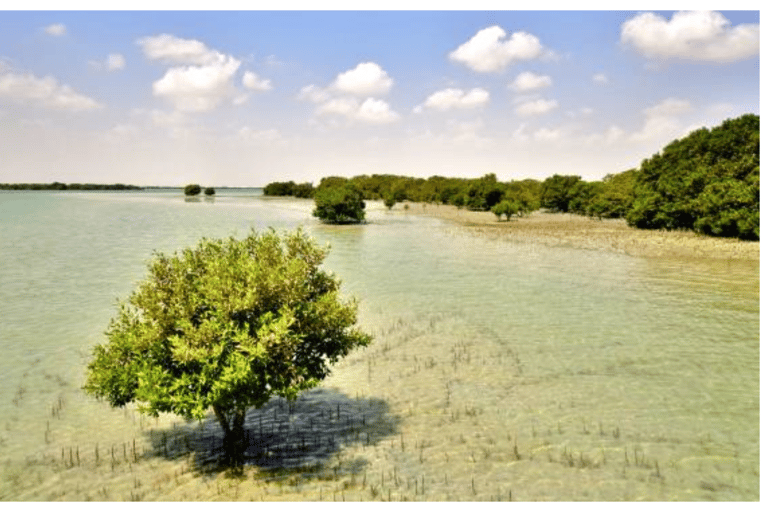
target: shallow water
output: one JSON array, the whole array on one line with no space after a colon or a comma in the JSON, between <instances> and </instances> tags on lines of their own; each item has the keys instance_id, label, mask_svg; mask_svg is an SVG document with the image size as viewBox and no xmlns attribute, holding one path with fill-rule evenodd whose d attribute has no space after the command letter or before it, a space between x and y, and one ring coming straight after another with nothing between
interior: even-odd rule
<instances>
[{"instance_id":1,"label":"shallow water","mask_svg":"<svg viewBox=\"0 0 768 512\"><path fill-rule=\"evenodd\" d=\"M369 225L340 227L319 225L311 216L312 201L266 198L253 191L220 191L214 201L185 201L179 192L87 193L0 193L0 351L0 448L0 500L599 500L759 500L759 266L758 262L642 259L606 252L489 240L445 222L369 204ZM186 423L178 417L144 418L130 408L114 410L83 395L80 389L92 346L101 342L117 297L125 297L142 277L152 250L168 252L197 243L198 238L246 234L252 228L292 228L300 225L332 248L325 265L341 277L345 292L360 299L360 324L375 336L375 343L343 360L322 387L306 393L293 405L277 400L248 415L248 469L243 477L231 477L215 466L221 435L214 421Z\"/></svg>"}]
</instances>

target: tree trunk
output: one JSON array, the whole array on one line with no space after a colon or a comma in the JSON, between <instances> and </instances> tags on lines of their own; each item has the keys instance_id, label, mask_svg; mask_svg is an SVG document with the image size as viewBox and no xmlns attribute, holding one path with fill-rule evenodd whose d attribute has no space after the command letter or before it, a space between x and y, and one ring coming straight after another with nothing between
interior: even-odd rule
<instances>
[{"instance_id":1,"label":"tree trunk","mask_svg":"<svg viewBox=\"0 0 768 512\"><path fill-rule=\"evenodd\" d=\"M225 459L225 464L237 467L242 466L244 462L244 454L246 447L245 431L244 429L245 409L239 409L233 412L229 418L225 411L218 407L214 406L214 412L224 432L224 437L223 444Z\"/></svg>"}]
</instances>

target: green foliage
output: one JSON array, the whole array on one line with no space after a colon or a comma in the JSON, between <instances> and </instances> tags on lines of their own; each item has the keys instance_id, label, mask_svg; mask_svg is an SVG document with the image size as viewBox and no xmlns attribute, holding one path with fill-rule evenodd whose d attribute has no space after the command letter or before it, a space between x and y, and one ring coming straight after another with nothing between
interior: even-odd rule
<instances>
[{"instance_id":1,"label":"green foliage","mask_svg":"<svg viewBox=\"0 0 768 512\"><path fill-rule=\"evenodd\" d=\"M602 192L605 186L603 182L588 182L579 180L569 191L569 199L567 207L568 212L587 216L589 208L598 195Z\"/></svg>"},{"instance_id":2,"label":"green foliage","mask_svg":"<svg viewBox=\"0 0 768 512\"><path fill-rule=\"evenodd\" d=\"M315 203L316 207L312 214L323 222L333 224L339 224L362 223L365 218L365 205L362 192L351 183L343 178L339 180L324 178L315 193Z\"/></svg>"},{"instance_id":3,"label":"green foliage","mask_svg":"<svg viewBox=\"0 0 768 512\"><path fill-rule=\"evenodd\" d=\"M187 196L195 196L200 194L202 189L201 189L200 185L196 184L189 184L185 186L184 190L184 194Z\"/></svg>"},{"instance_id":4,"label":"green foliage","mask_svg":"<svg viewBox=\"0 0 768 512\"><path fill-rule=\"evenodd\" d=\"M638 171L633 169L615 175L609 174L603 180L603 186L591 200L587 207L586 211L587 215L594 216L601 218L619 218L624 217L632 205L634 200L634 194L633 189Z\"/></svg>"},{"instance_id":5,"label":"green foliage","mask_svg":"<svg viewBox=\"0 0 768 512\"><path fill-rule=\"evenodd\" d=\"M566 212L570 212L570 203L575 197L578 201L574 206L582 201L577 196L588 193L578 184L582 183L581 177L573 175L565 176L556 174L544 180L541 187L540 196L541 206L553 211Z\"/></svg>"},{"instance_id":6,"label":"green foliage","mask_svg":"<svg viewBox=\"0 0 768 512\"><path fill-rule=\"evenodd\" d=\"M666 146L663 151L644 161L638 173L634 190L635 199L626 216L630 225L642 228L663 229L691 229L706 234L720 236L733 236L745 239L759 239L759 116L748 114L736 119L731 119L712 129L702 128Z\"/></svg>"},{"instance_id":7,"label":"green foliage","mask_svg":"<svg viewBox=\"0 0 768 512\"><path fill-rule=\"evenodd\" d=\"M372 338L355 327L356 303L341 300L339 279L319 268L328 253L300 230L282 236L273 231L251 234L244 239L203 240L195 247L170 256L157 253L149 265L149 276L120 306L119 314L112 320L106 333L108 341L95 347L84 387L85 391L118 407L136 401L141 411L155 416L162 412L174 413L189 419L203 419L212 408L225 432L225 445L230 462L236 462L242 451L242 424L246 408L263 406L273 394L294 400L300 391L316 386L330 371L330 366L355 348L368 344Z\"/></svg>"},{"instance_id":8,"label":"green foliage","mask_svg":"<svg viewBox=\"0 0 768 512\"><path fill-rule=\"evenodd\" d=\"M314 194L314 186L310 183L301 183L299 184L295 184L292 189L292 196L299 198L312 198Z\"/></svg>"},{"instance_id":9,"label":"green foliage","mask_svg":"<svg viewBox=\"0 0 768 512\"><path fill-rule=\"evenodd\" d=\"M287 182L272 182L265 186L263 190L264 195L269 196L292 196L300 198L311 198L314 193L314 188L311 183L305 183L297 184L291 180Z\"/></svg>"},{"instance_id":10,"label":"green foliage","mask_svg":"<svg viewBox=\"0 0 768 512\"><path fill-rule=\"evenodd\" d=\"M215 189L212 187L207 187L204 192L206 196L211 196L215 195Z\"/></svg>"},{"instance_id":11,"label":"green foliage","mask_svg":"<svg viewBox=\"0 0 768 512\"><path fill-rule=\"evenodd\" d=\"M0 183L0 190L33 190L38 191L42 190L73 191L90 191L113 190L121 191L128 190L143 190L143 188L135 185L117 184L89 184L73 183L67 184L59 182L54 182L49 184L37 183Z\"/></svg>"},{"instance_id":12,"label":"green foliage","mask_svg":"<svg viewBox=\"0 0 768 512\"><path fill-rule=\"evenodd\" d=\"M504 200L492 206L491 211L500 219L503 214L505 216L507 221L509 221L512 215L518 214L522 210L522 206L519 202L515 201Z\"/></svg>"},{"instance_id":13,"label":"green foliage","mask_svg":"<svg viewBox=\"0 0 768 512\"><path fill-rule=\"evenodd\" d=\"M390 194L385 197L384 201L384 205L385 205L387 209L391 209L396 203L397 202L394 194Z\"/></svg>"}]
</instances>

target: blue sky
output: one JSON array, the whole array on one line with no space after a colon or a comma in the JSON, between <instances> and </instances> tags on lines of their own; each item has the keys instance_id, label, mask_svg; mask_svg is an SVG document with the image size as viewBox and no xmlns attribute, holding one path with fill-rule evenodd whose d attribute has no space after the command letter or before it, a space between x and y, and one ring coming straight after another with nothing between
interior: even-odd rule
<instances>
[{"instance_id":1,"label":"blue sky","mask_svg":"<svg viewBox=\"0 0 768 512\"><path fill-rule=\"evenodd\" d=\"M217 186L260 186L275 180L318 181L322 176L385 173L427 177L433 175L476 177L492 171L503 180L577 173L589 181L634 167L673 140L700 126L713 126L730 117L759 112L759 11L304 11L192 12L110 11L0 11L0 182L83 182L179 185L191 182Z\"/></svg>"}]
</instances>

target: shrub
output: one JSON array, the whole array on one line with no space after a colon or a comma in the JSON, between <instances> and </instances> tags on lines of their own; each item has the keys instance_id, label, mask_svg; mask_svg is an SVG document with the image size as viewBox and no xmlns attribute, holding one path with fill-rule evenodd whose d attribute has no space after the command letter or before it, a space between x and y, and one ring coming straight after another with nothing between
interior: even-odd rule
<instances>
[{"instance_id":1,"label":"shrub","mask_svg":"<svg viewBox=\"0 0 768 512\"><path fill-rule=\"evenodd\" d=\"M190 184L184 187L184 194L187 196L195 196L200 194L202 189L201 189L200 185L196 184Z\"/></svg>"},{"instance_id":2,"label":"shrub","mask_svg":"<svg viewBox=\"0 0 768 512\"><path fill-rule=\"evenodd\" d=\"M244 420L247 407L262 407L274 394L293 401L301 391L315 386L330 373L330 366L355 348L370 343L371 337L356 328L356 303L341 300L339 280L319 267L328 253L300 230L283 236L271 231L261 234L254 232L244 239L202 240L197 247L168 256L158 253L149 265L149 276L128 298L108 327L106 343L95 347L84 387L86 392L117 407L136 401L140 411L153 416L166 412L201 421L212 409L225 434L224 445L228 463L241 464L244 448Z\"/></svg>"},{"instance_id":3,"label":"shrub","mask_svg":"<svg viewBox=\"0 0 768 512\"><path fill-rule=\"evenodd\" d=\"M315 193L315 201L316 207L312 214L323 222L333 224L341 224L360 223L364 222L365 216L365 205L362 192L350 183L346 183L342 185L335 184L328 186L319 187Z\"/></svg>"}]
</instances>

